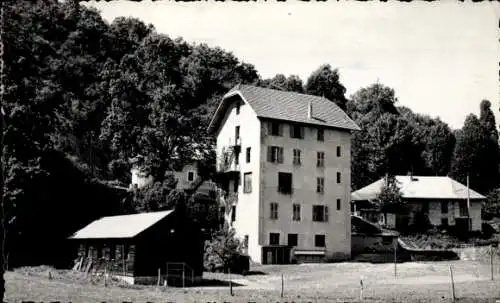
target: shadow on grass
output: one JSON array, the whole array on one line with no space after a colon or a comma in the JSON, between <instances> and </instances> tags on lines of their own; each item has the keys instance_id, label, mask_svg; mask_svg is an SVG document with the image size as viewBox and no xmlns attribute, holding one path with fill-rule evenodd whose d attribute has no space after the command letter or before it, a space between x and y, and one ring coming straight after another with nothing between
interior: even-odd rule
<instances>
[{"instance_id":1,"label":"shadow on grass","mask_svg":"<svg viewBox=\"0 0 500 303\"><path fill-rule=\"evenodd\" d=\"M268 274L262 271L250 271L246 273L245 276L261 275L266 275Z\"/></svg>"},{"instance_id":2,"label":"shadow on grass","mask_svg":"<svg viewBox=\"0 0 500 303\"><path fill-rule=\"evenodd\" d=\"M194 284L187 286L196 287L229 287L230 283L229 281L214 279L203 279L203 280L194 283ZM245 285L238 283L232 282L232 286L235 287L245 286Z\"/></svg>"}]
</instances>

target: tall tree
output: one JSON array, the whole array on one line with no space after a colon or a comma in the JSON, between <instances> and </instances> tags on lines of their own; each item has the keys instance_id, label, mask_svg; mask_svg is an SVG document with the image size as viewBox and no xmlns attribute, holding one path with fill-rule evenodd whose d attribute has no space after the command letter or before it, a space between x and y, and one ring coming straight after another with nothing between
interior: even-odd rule
<instances>
[{"instance_id":1,"label":"tall tree","mask_svg":"<svg viewBox=\"0 0 500 303\"><path fill-rule=\"evenodd\" d=\"M351 162L351 166L353 171L352 178L352 188L356 189L366 185L374 181L384 175L388 172L389 158L388 148L397 123L397 111L394 104L397 102L393 89L377 83L365 88L362 88L355 93L347 104L347 112L360 127L362 131L354 132Z\"/></svg>"},{"instance_id":2,"label":"tall tree","mask_svg":"<svg viewBox=\"0 0 500 303\"><path fill-rule=\"evenodd\" d=\"M485 194L498 185L498 145L491 140L491 135L478 118L474 114L470 114L466 119L462 128L457 135L457 142L455 147L452 165L452 171L453 175L458 181L465 182L467 175L469 175L471 188Z\"/></svg>"},{"instance_id":3,"label":"tall tree","mask_svg":"<svg viewBox=\"0 0 500 303\"><path fill-rule=\"evenodd\" d=\"M337 104L340 108L345 109L347 100L345 96L346 88L340 83L340 79L338 69L334 69L328 64L324 64L312 73L307 80L305 87L305 91L309 94L320 96L322 96Z\"/></svg>"},{"instance_id":4,"label":"tall tree","mask_svg":"<svg viewBox=\"0 0 500 303\"><path fill-rule=\"evenodd\" d=\"M487 100L482 100L480 104L480 121L483 126L488 134L489 134L492 140L493 141L497 142L499 137L494 115L491 109L491 102Z\"/></svg>"}]
</instances>

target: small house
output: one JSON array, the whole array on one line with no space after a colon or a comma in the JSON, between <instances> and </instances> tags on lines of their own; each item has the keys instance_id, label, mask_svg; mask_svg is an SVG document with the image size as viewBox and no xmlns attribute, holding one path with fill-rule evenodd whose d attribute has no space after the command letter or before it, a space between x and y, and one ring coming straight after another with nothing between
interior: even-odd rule
<instances>
[{"instance_id":1,"label":"small house","mask_svg":"<svg viewBox=\"0 0 500 303\"><path fill-rule=\"evenodd\" d=\"M410 225L414 223L417 215L423 214L428 218L430 225L443 228L454 227L460 230L477 231L481 231L482 226L481 213L482 203L485 199L484 196L462 184L446 176L405 176L397 175L395 179L403 200L407 203L409 212L408 217ZM390 216L384 216L380 213L378 197L385 183L385 179L383 178L375 182L352 193L351 198L354 212L373 222L381 222L385 225L390 226L396 226L396 219L394 215ZM379 216L378 220L374 216L377 212Z\"/></svg>"},{"instance_id":2,"label":"small house","mask_svg":"<svg viewBox=\"0 0 500 303\"><path fill-rule=\"evenodd\" d=\"M179 212L170 210L166 211L104 217L94 221L75 233L70 239L79 245L78 259L75 269L88 272L105 272L114 277L132 284L144 284L157 283L159 275L162 285L167 279L168 283L175 279L182 279L185 284L202 278L203 268L204 241L201 231L190 222Z\"/></svg>"}]
</instances>

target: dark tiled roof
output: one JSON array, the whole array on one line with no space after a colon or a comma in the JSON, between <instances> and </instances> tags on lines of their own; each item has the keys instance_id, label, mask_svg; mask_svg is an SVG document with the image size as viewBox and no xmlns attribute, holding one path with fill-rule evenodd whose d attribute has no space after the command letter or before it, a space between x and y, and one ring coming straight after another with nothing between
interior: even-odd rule
<instances>
[{"instance_id":1,"label":"dark tiled roof","mask_svg":"<svg viewBox=\"0 0 500 303\"><path fill-rule=\"evenodd\" d=\"M239 94L251 107L259 118L279 119L280 120L324 126L350 130L358 130L360 129L353 120L348 117L346 113L333 102L325 98L311 95L265 88L247 85L237 85L226 94L220 104L210 124L209 128L212 132L217 129L227 107L228 99L232 96ZM310 103L312 106L312 118L308 118L308 109Z\"/></svg>"}]
</instances>

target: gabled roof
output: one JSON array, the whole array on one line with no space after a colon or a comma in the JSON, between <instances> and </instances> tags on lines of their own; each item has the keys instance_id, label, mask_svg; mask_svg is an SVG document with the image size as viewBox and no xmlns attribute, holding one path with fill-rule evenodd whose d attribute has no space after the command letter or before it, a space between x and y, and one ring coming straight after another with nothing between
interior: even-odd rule
<instances>
[{"instance_id":1,"label":"gabled roof","mask_svg":"<svg viewBox=\"0 0 500 303\"><path fill-rule=\"evenodd\" d=\"M467 199L467 187L464 185L446 176L395 176L397 184L400 189L403 198L437 199ZM384 184L384 178L383 178L371 184L352 193L350 198L354 201L367 200L372 200L376 199ZM471 200L481 200L486 198L484 196L471 189L469 189L469 195Z\"/></svg>"},{"instance_id":2,"label":"gabled roof","mask_svg":"<svg viewBox=\"0 0 500 303\"><path fill-rule=\"evenodd\" d=\"M173 212L173 210L167 210L169 211L164 211L126 215L104 217L94 221L82 229L76 232L70 239L94 239L117 238L132 238L155 224Z\"/></svg>"},{"instance_id":3,"label":"gabled roof","mask_svg":"<svg viewBox=\"0 0 500 303\"><path fill-rule=\"evenodd\" d=\"M209 125L209 132L217 131L233 96L238 96L253 109L258 118L278 119L286 121L338 128L348 130L361 130L353 120L349 118L347 114L333 102L325 98L311 95L246 85L237 85L224 96L217 109ZM312 104L312 118L308 118L308 112L309 104Z\"/></svg>"}]
</instances>

